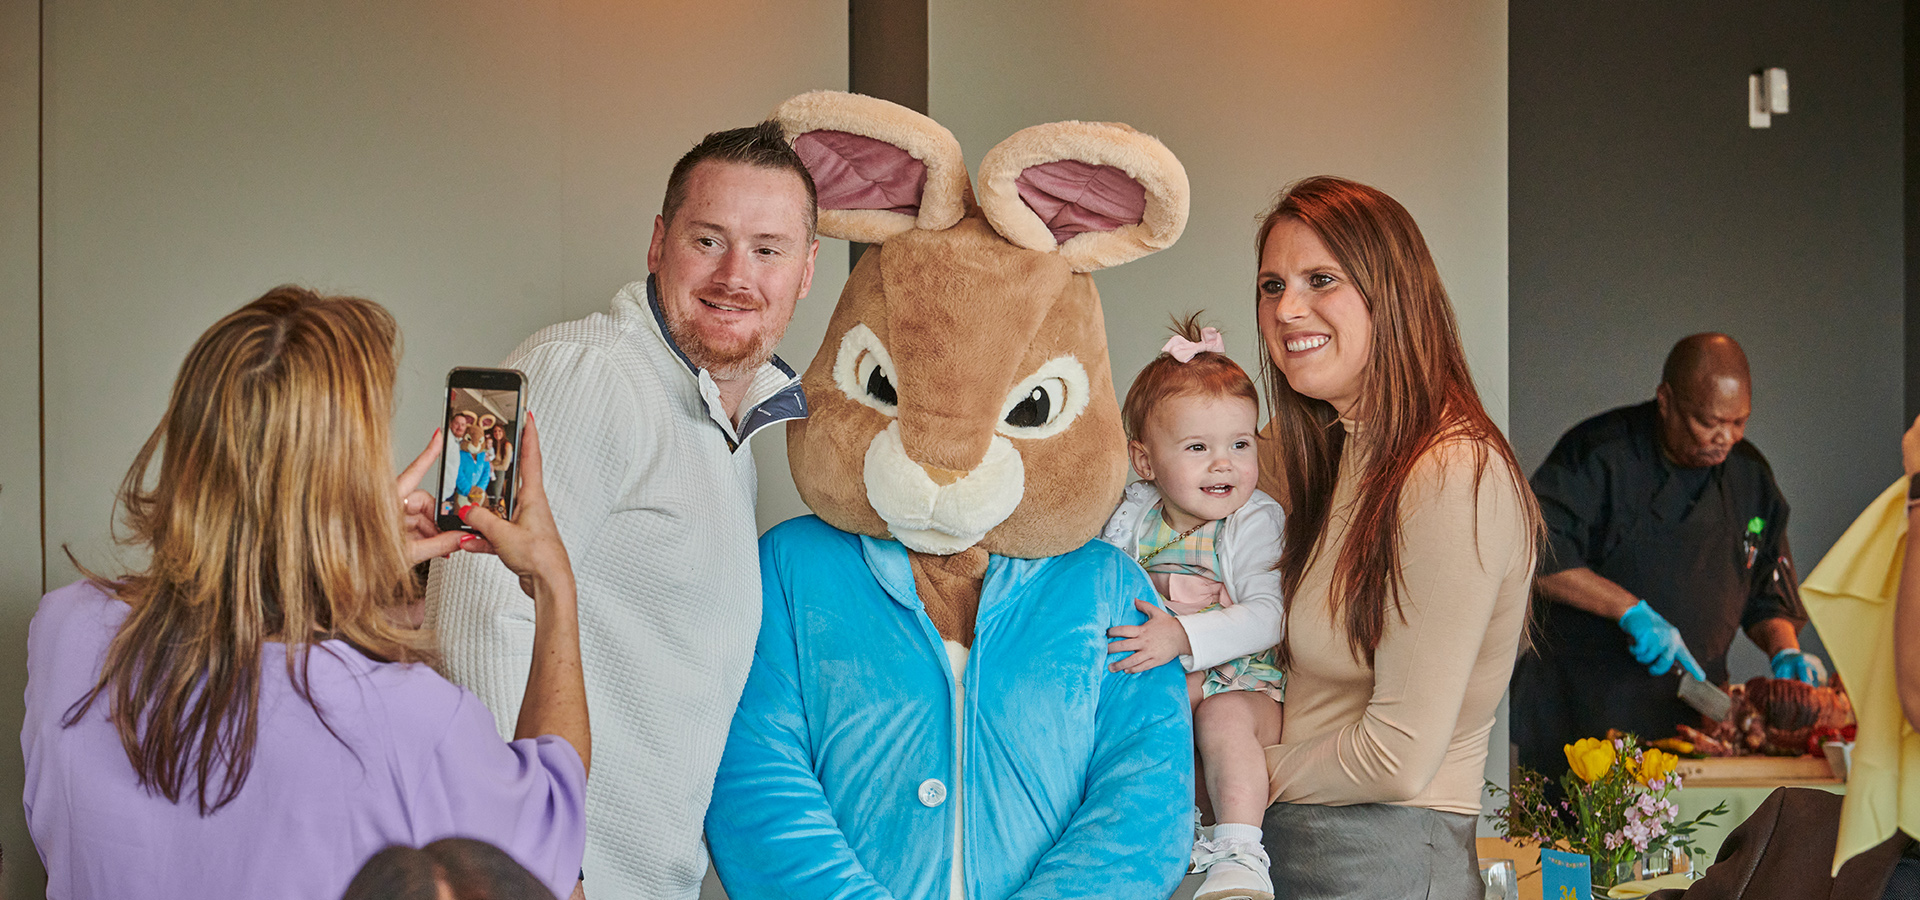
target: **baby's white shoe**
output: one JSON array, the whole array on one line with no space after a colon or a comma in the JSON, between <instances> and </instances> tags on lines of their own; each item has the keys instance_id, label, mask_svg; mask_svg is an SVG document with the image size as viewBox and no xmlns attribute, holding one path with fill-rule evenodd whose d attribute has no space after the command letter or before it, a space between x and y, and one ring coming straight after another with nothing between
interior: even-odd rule
<instances>
[{"instance_id":1,"label":"baby's white shoe","mask_svg":"<svg viewBox=\"0 0 1920 900\"><path fill-rule=\"evenodd\" d=\"M1204 845L1212 839L1212 826L1206 826L1202 824L1202 815L1200 810L1196 805L1193 810L1193 845L1190 855L1190 863L1187 873L1193 874L1205 871L1205 865L1201 863L1202 857L1208 852Z\"/></svg>"},{"instance_id":2,"label":"baby's white shoe","mask_svg":"<svg viewBox=\"0 0 1920 900\"><path fill-rule=\"evenodd\" d=\"M1196 867L1206 872L1206 877L1194 895L1194 900L1273 900L1273 887L1270 875L1270 858L1260 842L1234 838L1219 838L1196 844L1194 862Z\"/></svg>"}]
</instances>

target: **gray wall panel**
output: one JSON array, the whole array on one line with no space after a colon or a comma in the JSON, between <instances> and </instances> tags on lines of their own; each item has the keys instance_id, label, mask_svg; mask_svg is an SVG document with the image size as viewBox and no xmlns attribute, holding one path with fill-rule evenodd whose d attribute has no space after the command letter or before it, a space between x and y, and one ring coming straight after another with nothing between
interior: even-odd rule
<instances>
[{"instance_id":1,"label":"gray wall panel","mask_svg":"<svg viewBox=\"0 0 1920 900\"><path fill-rule=\"evenodd\" d=\"M20 701L25 684L24 660L27 626L41 593L38 368L38 203L39 3L35 0L0 0L0 424L0 536L0 799L0 847L7 851L0 896L22 898L39 895L43 874L27 832L19 798L24 776L18 738L23 711Z\"/></svg>"}]
</instances>

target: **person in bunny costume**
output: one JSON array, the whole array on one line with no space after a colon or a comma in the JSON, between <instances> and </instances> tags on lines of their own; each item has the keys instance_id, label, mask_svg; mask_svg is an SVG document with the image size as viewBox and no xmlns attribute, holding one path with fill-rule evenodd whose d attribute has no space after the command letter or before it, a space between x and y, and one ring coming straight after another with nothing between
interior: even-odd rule
<instances>
[{"instance_id":1,"label":"person in bunny costume","mask_svg":"<svg viewBox=\"0 0 1920 900\"><path fill-rule=\"evenodd\" d=\"M1023 129L985 155L976 203L957 141L933 120L885 101L833 91L792 97L774 112L817 182L822 234L872 243L848 279L821 349L803 379L812 415L788 426L789 463L802 497L816 514L781 523L760 540L764 609L754 663L727 741L705 827L717 870L730 897L857 898L1167 897L1183 875L1191 841L1191 734L1185 687L1178 667L1111 673L1107 629L1144 622L1133 601L1157 597L1143 570L1114 546L1094 540L1125 483L1126 454L1093 272L1170 246L1184 226L1189 195L1184 169L1162 144L1121 124L1066 122Z\"/></svg>"}]
</instances>

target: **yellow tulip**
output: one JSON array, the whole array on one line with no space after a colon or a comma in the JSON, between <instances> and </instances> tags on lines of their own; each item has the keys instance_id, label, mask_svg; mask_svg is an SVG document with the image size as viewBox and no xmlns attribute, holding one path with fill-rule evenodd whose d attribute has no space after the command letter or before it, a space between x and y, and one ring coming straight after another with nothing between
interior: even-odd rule
<instances>
[{"instance_id":1,"label":"yellow tulip","mask_svg":"<svg viewBox=\"0 0 1920 900\"><path fill-rule=\"evenodd\" d=\"M1643 785L1656 780L1669 780L1678 763L1678 757L1657 749L1649 749L1644 752L1640 763L1635 772L1636 779Z\"/></svg>"},{"instance_id":2,"label":"yellow tulip","mask_svg":"<svg viewBox=\"0 0 1920 900\"><path fill-rule=\"evenodd\" d=\"M1615 749L1610 741L1593 738L1584 738L1564 748L1570 769L1585 782L1592 783L1605 776L1611 771L1616 759Z\"/></svg>"}]
</instances>

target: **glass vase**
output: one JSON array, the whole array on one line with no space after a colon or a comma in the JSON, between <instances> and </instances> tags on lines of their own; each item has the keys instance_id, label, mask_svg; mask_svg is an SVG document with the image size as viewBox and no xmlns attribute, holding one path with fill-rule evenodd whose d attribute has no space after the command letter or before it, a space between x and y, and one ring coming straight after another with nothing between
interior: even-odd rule
<instances>
[{"instance_id":1,"label":"glass vase","mask_svg":"<svg viewBox=\"0 0 1920 900\"><path fill-rule=\"evenodd\" d=\"M1640 860L1636 858L1629 858L1613 864L1610 872L1604 873L1604 877L1596 879L1595 890L1596 897L1602 895L1605 890L1617 885L1639 879Z\"/></svg>"},{"instance_id":2,"label":"glass vase","mask_svg":"<svg viewBox=\"0 0 1920 900\"><path fill-rule=\"evenodd\" d=\"M1610 873L1595 873L1605 876L1595 879L1596 889L1606 889L1622 883L1652 878L1669 873L1673 867L1673 858L1670 848L1663 846L1655 846L1640 854L1614 864Z\"/></svg>"},{"instance_id":3,"label":"glass vase","mask_svg":"<svg viewBox=\"0 0 1920 900\"><path fill-rule=\"evenodd\" d=\"M1673 868L1673 856L1670 847L1662 845L1648 848L1650 849L1640 857L1641 871L1638 877L1643 879L1657 877L1671 872Z\"/></svg>"}]
</instances>

